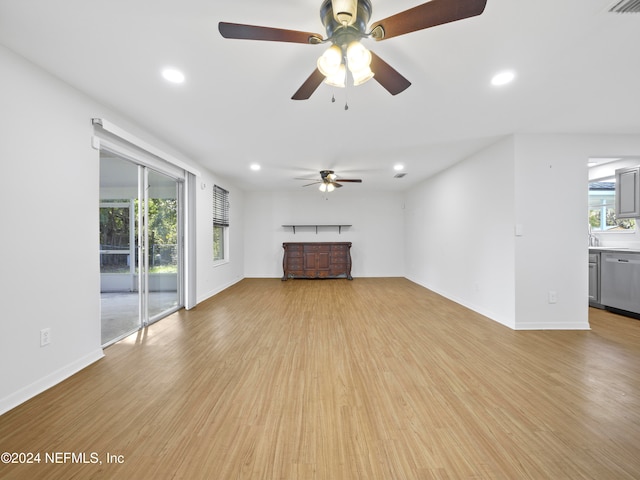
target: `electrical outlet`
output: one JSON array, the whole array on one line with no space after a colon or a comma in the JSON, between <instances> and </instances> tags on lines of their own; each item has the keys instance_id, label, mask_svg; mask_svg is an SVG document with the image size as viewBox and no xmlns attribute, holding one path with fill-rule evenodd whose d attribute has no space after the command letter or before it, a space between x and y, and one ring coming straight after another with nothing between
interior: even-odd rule
<instances>
[{"instance_id":1,"label":"electrical outlet","mask_svg":"<svg viewBox=\"0 0 640 480\"><path fill-rule=\"evenodd\" d=\"M50 344L51 340L51 329L49 328L45 328L40 331L40 346L42 347Z\"/></svg>"},{"instance_id":2,"label":"electrical outlet","mask_svg":"<svg viewBox=\"0 0 640 480\"><path fill-rule=\"evenodd\" d=\"M549 291L548 294L548 302L549 304L553 304L557 303L557 292L555 291Z\"/></svg>"}]
</instances>

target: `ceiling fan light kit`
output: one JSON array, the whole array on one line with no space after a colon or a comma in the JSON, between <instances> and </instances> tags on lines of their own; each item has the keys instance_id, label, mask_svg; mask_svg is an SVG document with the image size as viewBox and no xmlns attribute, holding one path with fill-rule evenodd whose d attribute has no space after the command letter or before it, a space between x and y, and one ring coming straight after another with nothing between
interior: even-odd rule
<instances>
[{"instance_id":1,"label":"ceiling fan light kit","mask_svg":"<svg viewBox=\"0 0 640 480\"><path fill-rule=\"evenodd\" d=\"M345 88L346 84L346 69L343 63L337 67L337 69L332 73L327 74L323 82L329 85L340 88Z\"/></svg>"},{"instance_id":2,"label":"ceiling fan light kit","mask_svg":"<svg viewBox=\"0 0 640 480\"><path fill-rule=\"evenodd\" d=\"M373 78L374 74L371 70L370 66L372 58L371 52L364 47L359 41L354 41L345 48L334 44L330 47L318 58L317 65L318 70L325 76L325 83L333 86L345 88L346 84L346 79L347 65L348 69L351 73L354 87L360 85Z\"/></svg>"},{"instance_id":3,"label":"ceiling fan light kit","mask_svg":"<svg viewBox=\"0 0 640 480\"><path fill-rule=\"evenodd\" d=\"M362 179L352 179L342 178L338 177L333 170L320 170L320 180L309 183L302 186L305 187L315 185L319 185L319 190L324 193L328 193L333 191L337 188L341 188L343 185L340 183L362 183ZM309 180L304 178L300 178L297 180Z\"/></svg>"},{"instance_id":4,"label":"ceiling fan light kit","mask_svg":"<svg viewBox=\"0 0 640 480\"><path fill-rule=\"evenodd\" d=\"M335 188L335 186L331 183L322 183L321 185L320 183L319 190L322 192L332 192Z\"/></svg>"},{"instance_id":5,"label":"ceiling fan light kit","mask_svg":"<svg viewBox=\"0 0 640 480\"><path fill-rule=\"evenodd\" d=\"M336 74L342 64L342 53L341 48L336 45L332 45L318 58L317 62L317 66L321 73L327 77Z\"/></svg>"},{"instance_id":6,"label":"ceiling fan light kit","mask_svg":"<svg viewBox=\"0 0 640 480\"><path fill-rule=\"evenodd\" d=\"M361 39L371 38L378 41L483 14L487 0L433 0L391 16L372 24L367 34L367 28L372 12L371 0L324 0L320 9L320 17L326 31L326 39L316 33L223 22L219 22L219 30L222 36L226 38L301 43L313 45L331 43L331 47L319 57L316 68L293 96L293 100L304 100L309 98L323 81L328 84L340 87L346 86L347 72L351 72L354 87L360 85L373 78L392 95L399 94L411 85L409 81L372 51L368 50L360 43Z\"/></svg>"}]
</instances>

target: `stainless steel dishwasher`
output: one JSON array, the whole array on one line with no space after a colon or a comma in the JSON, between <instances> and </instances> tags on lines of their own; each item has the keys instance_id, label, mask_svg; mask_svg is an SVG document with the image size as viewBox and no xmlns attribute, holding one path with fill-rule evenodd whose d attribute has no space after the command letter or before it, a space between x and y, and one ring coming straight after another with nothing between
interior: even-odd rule
<instances>
[{"instance_id":1,"label":"stainless steel dishwasher","mask_svg":"<svg viewBox=\"0 0 640 480\"><path fill-rule=\"evenodd\" d=\"M600 300L603 305L640 314L640 254L634 253L603 252L601 255L601 281L600 290L601 296Z\"/></svg>"}]
</instances>

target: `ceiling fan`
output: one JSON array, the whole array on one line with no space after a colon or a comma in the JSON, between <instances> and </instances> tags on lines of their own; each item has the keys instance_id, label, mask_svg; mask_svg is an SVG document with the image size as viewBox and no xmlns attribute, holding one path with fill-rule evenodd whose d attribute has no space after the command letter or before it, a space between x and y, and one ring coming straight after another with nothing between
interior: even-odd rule
<instances>
[{"instance_id":1,"label":"ceiling fan","mask_svg":"<svg viewBox=\"0 0 640 480\"><path fill-rule=\"evenodd\" d=\"M317 61L317 67L291 98L295 100L304 100L309 98L323 81L333 86L344 87L347 83L347 72L351 72L352 84L357 86L373 78L394 96L412 85L408 80L373 52L362 46L360 39L371 38L378 41L479 15L484 11L487 0L433 0L391 16L372 24L368 33L367 27L372 11L371 0L324 0L320 9L321 20L326 30L326 38L316 33L223 22L219 22L219 31L224 38L300 43L314 45L328 43L332 44Z\"/></svg>"},{"instance_id":2,"label":"ceiling fan","mask_svg":"<svg viewBox=\"0 0 640 480\"><path fill-rule=\"evenodd\" d=\"M338 177L333 170L320 170L320 174L321 180L316 181L302 186L305 187L315 185L319 185L320 191L325 192L330 192L337 188L342 187L341 183L347 183L345 182L356 183L362 183L362 179L347 179Z\"/></svg>"}]
</instances>

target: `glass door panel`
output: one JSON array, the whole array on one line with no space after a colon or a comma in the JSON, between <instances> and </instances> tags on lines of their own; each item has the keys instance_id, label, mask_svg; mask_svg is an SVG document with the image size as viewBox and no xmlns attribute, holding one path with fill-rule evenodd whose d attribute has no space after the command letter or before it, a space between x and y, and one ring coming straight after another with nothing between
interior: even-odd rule
<instances>
[{"instance_id":1,"label":"glass door panel","mask_svg":"<svg viewBox=\"0 0 640 480\"><path fill-rule=\"evenodd\" d=\"M101 282L101 340L103 345L111 343L140 328L141 323L138 269L138 231L137 226L138 210L138 166L119 157L101 152L100 161L100 260Z\"/></svg>"},{"instance_id":2,"label":"glass door panel","mask_svg":"<svg viewBox=\"0 0 640 480\"><path fill-rule=\"evenodd\" d=\"M181 248L179 192L180 184L173 178L158 172L149 169L147 173L147 187L145 197L147 224L146 240L147 246L146 265L147 305L148 321L152 322L179 308L182 304L180 293Z\"/></svg>"}]
</instances>

